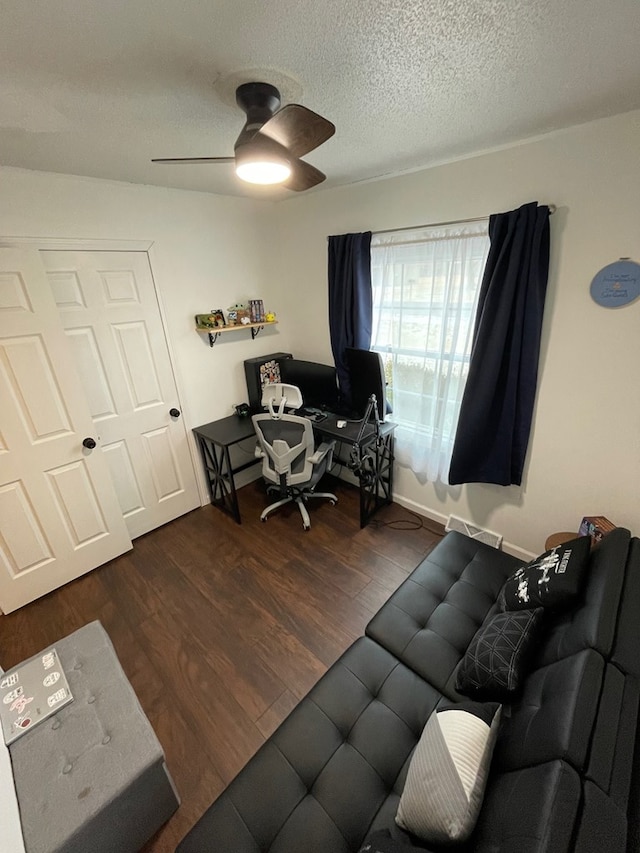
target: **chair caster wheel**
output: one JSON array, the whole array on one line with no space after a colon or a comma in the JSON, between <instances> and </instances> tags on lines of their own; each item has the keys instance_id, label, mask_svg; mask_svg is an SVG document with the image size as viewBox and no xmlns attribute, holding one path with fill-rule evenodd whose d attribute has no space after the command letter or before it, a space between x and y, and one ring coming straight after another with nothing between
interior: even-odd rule
<instances>
[{"instance_id":1,"label":"chair caster wheel","mask_svg":"<svg viewBox=\"0 0 640 853\"><path fill-rule=\"evenodd\" d=\"M330 505L334 506L336 505L336 501L331 500L329 501Z\"/></svg>"},{"instance_id":2,"label":"chair caster wheel","mask_svg":"<svg viewBox=\"0 0 640 853\"><path fill-rule=\"evenodd\" d=\"M304 525L303 523L303 527L304 531L308 531L310 529L310 525Z\"/></svg>"},{"instance_id":3,"label":"chair caster wheel","mask_svg":"<svg viewBox=\"0 0 640 853\"><path fill-rule=\"evenodd\" d=\"M265 517L266 518L261 518L261 522L264 523L266 523L268 519Z\"/></svg>"}]
</instances>

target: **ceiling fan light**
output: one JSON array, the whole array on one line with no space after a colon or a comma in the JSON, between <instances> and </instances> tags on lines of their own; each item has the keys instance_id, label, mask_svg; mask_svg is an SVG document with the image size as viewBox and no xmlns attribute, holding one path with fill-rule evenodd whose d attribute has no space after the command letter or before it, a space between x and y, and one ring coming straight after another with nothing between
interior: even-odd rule
<instances>
[{"instance_id":1,"label":"ceiling fan light","mask_svg":"<svg viewBox=\"0 0 640 853\"><path fill-rule=\"evenodd\" d=\"M236 174L242 180L250 183L266 185L282 183L290 177L291 173L291 169L289 165L286 161L266 159L256 159L254 160L247 160L237 163L236 168Z\"/></svg>"}]
</instances>

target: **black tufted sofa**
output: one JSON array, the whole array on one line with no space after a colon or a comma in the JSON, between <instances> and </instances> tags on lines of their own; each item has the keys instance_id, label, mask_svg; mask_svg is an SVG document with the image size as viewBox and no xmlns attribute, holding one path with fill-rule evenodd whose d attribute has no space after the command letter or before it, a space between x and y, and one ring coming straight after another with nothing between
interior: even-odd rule
<instances>
[{"instance_id":1,"label":"black tufted sofa","mask_svg":"<svg viewBox=\"0 0 640 853\"><path fill-rule=\"evenodd\" d=\"M495 611L498 591L519 560L452 532L426 558L369 623L365 636L354 643L307 695L181 842L178 853L345 853L358 850L368 833L387 827L395 838L431 850L395 826L394 819L412 752L429 715L444 701L461 699L454 689L457 665L480 624ZM519 699L505 710L479 823L469 843L448 850L483 853L593 853L625 851L639 698L640 654L640 541L619 527L592 550L586 586L579 604L550 621Z\"/></svg>"}]
</instances>

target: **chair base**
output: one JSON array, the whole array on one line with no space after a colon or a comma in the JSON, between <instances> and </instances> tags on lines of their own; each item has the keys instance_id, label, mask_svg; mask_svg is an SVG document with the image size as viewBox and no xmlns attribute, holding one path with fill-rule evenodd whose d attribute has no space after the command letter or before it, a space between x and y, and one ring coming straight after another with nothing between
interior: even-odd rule
<instances>
[{"instance_id":1,"label":"chair base","mask_svg":"<svg viewBox=\"0 0 640 853\"><path fill-rule=\"evenodd\" d=\"M337 498L333 493L317 492L308 492L300 494L292 494L270 505L261 513L260 520L265 522L270 514L280 507L291 502L295 502L301 514L303 522L303 528L305 531L310 529L310 518L305 505L306 501L312 498L324 498L329 500L333 504L337 503Z\"/></svg>"}]
</instances>

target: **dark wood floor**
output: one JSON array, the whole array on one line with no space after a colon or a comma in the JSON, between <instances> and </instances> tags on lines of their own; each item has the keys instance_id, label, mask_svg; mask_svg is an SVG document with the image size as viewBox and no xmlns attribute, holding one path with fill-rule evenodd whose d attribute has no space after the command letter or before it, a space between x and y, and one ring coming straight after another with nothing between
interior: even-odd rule
<instances>
[{"instance_id":1,"label":"dark wood floor","mask_svg":"<svg viewBox=\"0 0 640 853\"><path fill-rule=\"evenodd\" d=\"M331 484L340 500L336 506L320 500L311 504L311 531L304 533L296 507L283 508L262 525L258 517L267 500L260 482L240 490L243 524L239 526L211 506L193 512L135 541L133 551L13 614L0 617L1 662L5 670L93 619L100 619L112 639L121 662L166 752L167 762L183 801L179 811L146 848L147 853L170 852L212 801L332 663L361 633L374 612L439 540L444 530L429 520L416 530L415 517L397 505L383 509L369 527L359 530L357 489L340 481ZM388 523L402 518L399 528Z\"/></svg>"}]
</instances>

